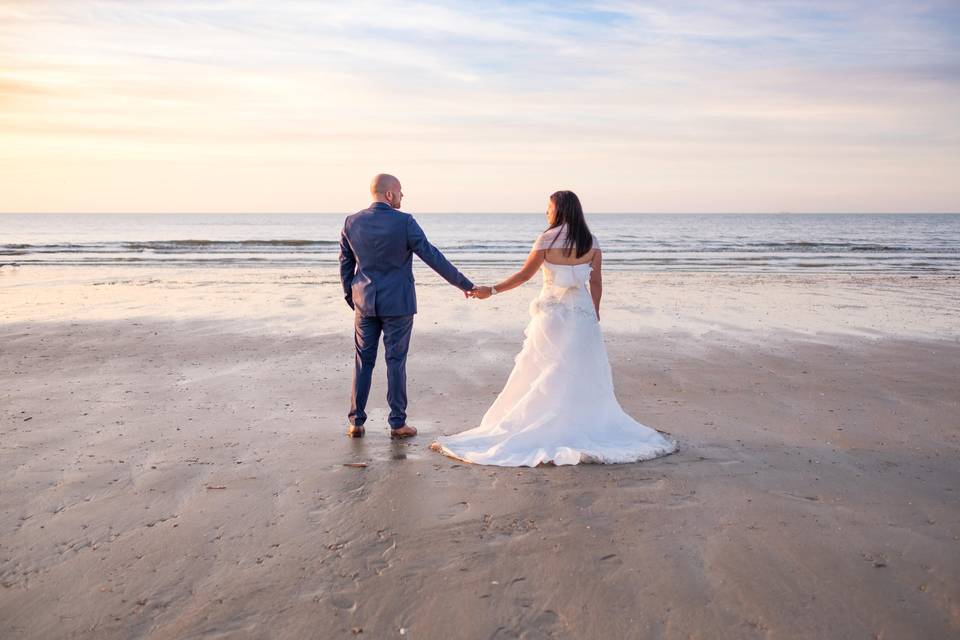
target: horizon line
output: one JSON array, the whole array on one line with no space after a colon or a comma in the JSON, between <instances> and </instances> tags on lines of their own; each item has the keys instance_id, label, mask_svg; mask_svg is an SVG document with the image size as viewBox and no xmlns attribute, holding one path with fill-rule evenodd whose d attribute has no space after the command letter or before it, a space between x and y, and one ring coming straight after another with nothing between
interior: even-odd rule
<instances>
[{"instance_id":1,"label":"horizon line","mask_svg":"<svg viewBox=\"0 0 960 640\"><path fill-rule=\"evenodd\" d=\"M747 212L741 211L621 211L615 212L607 211L585 212L585 215L803 215L959 215L960 210L955 211L751 211ZM314 212L292 211L116 211L0 211L0 215L172 215L350 215L364 209L353 211L320 211ZM406 213L421 215L543 215L543 211L429 211L413 212L401 210Z\"/></svg>"}]
</instances>

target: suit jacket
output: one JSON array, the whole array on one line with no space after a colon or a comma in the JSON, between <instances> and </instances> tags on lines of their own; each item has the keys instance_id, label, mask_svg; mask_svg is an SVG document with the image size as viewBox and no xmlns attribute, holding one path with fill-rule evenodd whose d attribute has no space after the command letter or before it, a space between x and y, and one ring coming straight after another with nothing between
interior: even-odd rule
<instances>
[{"instance_id":1,"label":"suit jacket","mask_svg":"<svg viewBox=\"0 0 960 640\"><path fill-rule=\"evenodd\" d=\"M420 226L410 214L394 209L389 204L374 202L371 206L346 218L340 240L340 274L345 298L348 304L365 316L397 316L412 315L417 312L417 306L411 257L415 254L449 283L467 292L475 286L429 242Z\"/></svg>"}]
</instances>

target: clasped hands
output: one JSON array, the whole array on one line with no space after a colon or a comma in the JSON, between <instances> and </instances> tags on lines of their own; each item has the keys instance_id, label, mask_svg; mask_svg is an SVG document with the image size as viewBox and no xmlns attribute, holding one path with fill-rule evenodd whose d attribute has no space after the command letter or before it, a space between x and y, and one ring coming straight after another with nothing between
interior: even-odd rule
<instances>
[{"instance_id":1,"label":"clasped hands","mask_svg":"<svg viewBox=\"0 0 960 640\"><path fill-rule=\"evenodd\" d=\"M487 286L482 286L476 287L469 291L464 291L464 296L467 298L473 298L482 300L488 298L492 295L491 287Z\"/></svg>"}]
</instances>

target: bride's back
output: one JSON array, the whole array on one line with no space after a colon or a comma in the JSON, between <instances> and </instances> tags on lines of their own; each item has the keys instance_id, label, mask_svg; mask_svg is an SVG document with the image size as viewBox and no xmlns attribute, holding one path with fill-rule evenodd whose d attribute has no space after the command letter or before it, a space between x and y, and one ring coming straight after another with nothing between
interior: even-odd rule
<instances>
[{"instance_id":1,"label":"bride's back","mask_svg":"<svg viewBox=\"0 0 960 640\"><path fill-rule=\"evenodd\" d=\"M564 265L569 265L586 264L592 262L597 249L593 248L583 255L577 258L574 251L567 252L563 249L551 248L545 251L544 257L545 261L553 264Z\"/></svg>"},{"instance_id":2,"label":"bride's back","mask_svg":"<svg viewBox=\"0 0 960 640\"><path fill-rule=\"evenodd\" d=\"M567 265L587 264L591 262L599 250L599 246L596 236L592 236L593 245L589 251L578 257L574 249L567 249L567 242L566 225L549 228L539 236L535 244L535 248L544 250L544 260L552 264Z\"/></svg>"}]
</instances>

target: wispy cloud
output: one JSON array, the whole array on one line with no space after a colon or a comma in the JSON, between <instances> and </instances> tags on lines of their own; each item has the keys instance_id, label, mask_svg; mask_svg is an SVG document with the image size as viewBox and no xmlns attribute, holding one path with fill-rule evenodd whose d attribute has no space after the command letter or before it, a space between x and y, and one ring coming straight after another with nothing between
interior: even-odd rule
<instances>
[{"instance_id":1,"label":"wispy cloud","mask_svg":"<svg viewBox=\"0 0 960 640\"><path fill-rule=\"evenodd\" d=\"M748 1L560 2L324 2L53 0L0 0L0 173L19 178L4 187L6 210L48 209L53 201L72 209L346 210L362 204L366 174L388 168L416 181L417 210L537 210L544 195L561 183L584 191L593 210L739 210L960 209L960 189L942 184L960 162L960 8L955 2ZM255 169L289 187L275 202L248 178ZM117 179L140 188L112 192Z\"/></svg>"}]
</instances>

